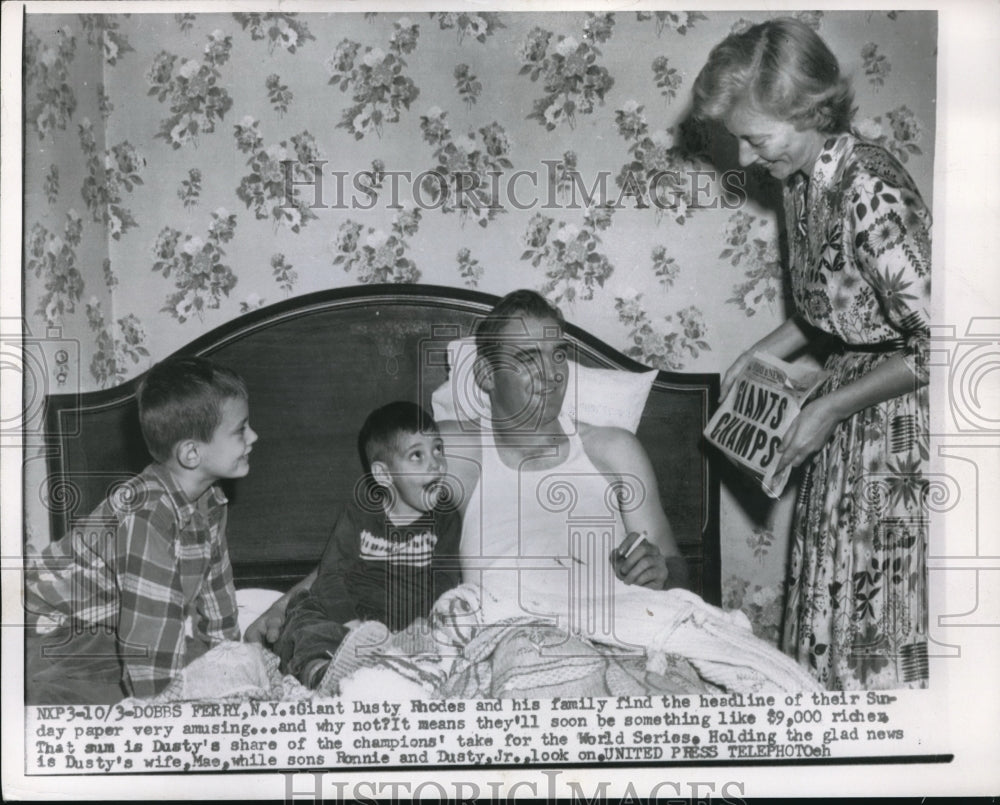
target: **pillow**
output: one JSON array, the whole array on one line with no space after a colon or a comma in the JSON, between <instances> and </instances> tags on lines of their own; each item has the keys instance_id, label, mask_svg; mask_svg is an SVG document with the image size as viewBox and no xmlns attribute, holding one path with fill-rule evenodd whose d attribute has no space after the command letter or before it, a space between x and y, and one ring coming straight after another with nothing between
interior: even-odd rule
<instances>
[{"instance_id":1,"label":"pillow","mask_svg":"<svg viewBox=\"0 0 1000 805\"><path fill-rule=\"evenodd\" d=\"M281 595L280 591L258 588L237 589L236 594L238 609L238 622L241 635L245 634L248 627L270 608Z\"/></svg>"},{"instance_id":2,"label":"pillow","mask_svg":"<svg viewBox=\"0 0 1000 805\"><path fill-rule=\"evenodd\" d=\"M573 421L599 426L621 427L635 434L651 387L658 373L655 369L644 372L632 372L625 370L591 368L567 361L568 382L562 413ZM475 341L471 336L450 342L447 349L450 370L448 380L434 391L432 397L433 414L437 420L476 421L489 415L489 396L475 382L473 367L476 355Z\"/></svg>"}]
</instances>

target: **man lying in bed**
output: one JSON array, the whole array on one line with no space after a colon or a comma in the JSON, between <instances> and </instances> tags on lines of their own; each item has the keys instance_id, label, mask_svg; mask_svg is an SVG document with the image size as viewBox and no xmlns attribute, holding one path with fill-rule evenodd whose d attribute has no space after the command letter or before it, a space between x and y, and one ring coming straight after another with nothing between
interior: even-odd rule
<instances>
[{"instance_id":1,"label":"man lying in bed","mask_svg":"<svg viewBox=\"0 0 1000 805\"><path fill-rule=\"evenodd\" d=\"M469 423L439 422L463 514L462 559L464 580L509 593L523 585L569 589L571 570L579 578L600 579L603 566L611 567L623 583L661 590L687 584L687 567L676 546L658 497L656 477L645 451L633 434L621 429L574 425L560 415L567 389L566 356L562 313L534 291L518 290L502 298L477 328L477 380L490 397L493 421L474 427ZM315 580L315 570L247 629L245 639L273 642L278 638L289 598ZM595 542L594 522L609 553L593 556L597 544L581 545L584 536ZM575 538L568 527L582 519L592 524ZM571 512L558 505L561 495L568 493L576 503Z\"/></svg>"},{"instance_id":2,"label":"man lying in bed","mask_svg":"<svg viewBox=\"0 0 1000 805\"><path fill-rule=\"evenodd\" d=\"M817 689L814 679L794 661L754 636L743 612L723 612L682 587L688 577L658 496L656 479L645 450L629 431L575 423L561 412L568 387L562 317L556 309L532 291L516 291L500 301L477 329L476 379L490 401L479 422L438 420L450 474L463 516L460 555L464 584L445 594L434 609L442 628L434 627L433 644L459 649L454 667L433 660L425 668L420 650L411 657L391 651L393 669L422 686L430 679L444 697L588 695L612 695L640 691L721 690L740 691ZM281 631L286 597L247 630L247 639L273 641ZM381 682L352 680L363 690Z\"/></svg>"},{"instance_id":3,"label":"man lying in bed","mask_svg":"<svg viewBox=\"0 0 1000 805\"><path fill-rule=\"evenodd\" d=\"M660 590L687 584L687 567L676 546L658 496L656 479L646 452L633 434L623 429L576 424L561 413L567 390L568 353L561 312L537 293L521 289L503 298L476 329L476 381L490 399L490 419L477 423L441 423L452 472L465 494L461 554L464 580L498 592L507 591L504 600L513 601L512 590L521 590L521 608L527 603L526 590L573 589L577 606L602 593L606 567L625 583Z\"/></svg>"},{"instance_id":4,"label":"man lying in bed","mask_svg":"<svg viewBox=\"0 0 1000 805\"><path fill-rule=\"evenodd\" d=\"M463 496L463 524L460 551L463 579L473 591L478 626L480 635L504 632L506 624L518 624L506 645L498 643L491 664L491 695L565 695L565 690L610 695L634 685L641 690L701 690L705 682L729 691L808 690L817 686L806 670L753 635L744 613L718 610L684 588L688 576L660 502L656 478L645 450L629 431L574 422L562 413L568 375L562 316L545 299L530 291L516 291L501 300L476 330L476 381L489 397L489 414L476 423L440 422L451 474ZM592 663L587 650L602 646L625 665ZM643 672L628 671L625 658L639 659Z\"/></svg>"}]
</instances>

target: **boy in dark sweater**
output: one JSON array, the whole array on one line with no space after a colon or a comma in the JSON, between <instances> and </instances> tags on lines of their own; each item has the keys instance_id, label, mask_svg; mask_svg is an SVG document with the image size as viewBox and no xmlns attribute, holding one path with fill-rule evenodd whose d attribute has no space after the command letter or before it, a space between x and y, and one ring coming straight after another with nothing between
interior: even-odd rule
<instances>
[{"instance_id":1,"label":"boy in dark sweater","mask_svg":"<svg viewBox=\"0 0 1000 805\"><path fill-rule=\"evenodd\" d=\"M285 623L275 648L281 659L283 672L294 674L308 688L318 687L335 653L349 632L351 621L378 620L394 632L429 614L436 598L461 582L457 561L461 524L457 511L440 508L447 466L437 425L427 411L410 402L394 402L371 413L359 433L358 447L366 472L356 488L354 499L343 508L321 560L318 575L308 591L300 592L289 601Z\"/></svg>"}]
</instances>

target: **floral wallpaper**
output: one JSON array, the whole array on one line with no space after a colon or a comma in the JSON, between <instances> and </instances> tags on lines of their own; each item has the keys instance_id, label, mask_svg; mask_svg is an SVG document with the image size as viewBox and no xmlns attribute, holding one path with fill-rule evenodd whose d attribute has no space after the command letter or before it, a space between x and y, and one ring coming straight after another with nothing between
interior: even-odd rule
<instances>
[{"instance_id":1,"label":"floral wallpaper","mask_svg":"<svg viewBox=\"0 0 1000 805\"><path fill-rule=\"evenodd\" d=\"M23 263L25 328L31 334L58 332L79 342L80 365L53 367L50 391L104 388L123 382L202 333L249 310L314 290L363 283L434 283L502 294L516 287L534 287L562 306L568 318L642 363L671 370L723 372L740 351L783 320L786 302L776 187L749 174L743 194L732 192L733 145L687 120L690 87L709 49L726 35L768 17L769 13L655 11L494 13L493 12L325 13L28 14L24 45L25 238ZM904 160L928 202L932 197L937 19L932 11L802 11L793 15L820 31L854 81L857 129ZM774 506L735 479L725 483L722 510L724 601L747 611L760 634L775 640L779 626L792 492ZM43 493L27 497L28 541L47 540ZM26 457L27 487L40 477L42 461Z\"/></svg>"}]
</instances>

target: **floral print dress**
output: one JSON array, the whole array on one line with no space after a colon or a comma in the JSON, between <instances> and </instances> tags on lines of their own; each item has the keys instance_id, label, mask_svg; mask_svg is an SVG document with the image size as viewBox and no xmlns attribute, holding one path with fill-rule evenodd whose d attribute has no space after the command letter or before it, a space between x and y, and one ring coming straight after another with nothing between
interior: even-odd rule
<instances>
[{"instance_id":1,"label":"floral print dress","mask_svg":"<svg viewBox=\"0 0 1000 805\"><path fill-rule=\"evenodd\" d=\"M825 362L830 374L816 394L824 395L863 376L892 356L901 355L914 374L914 391L867 408L844 420L807 466L795 507L790 578L783 633L783 649L808 667L828 689L925 687L927 678L927 631L926 558L928 526L923 472L928 455L928 402L926 381L930 292L930 216L909 175L888 152L849 133L828 139L808 180L800 174L785 187L785 206L794 299L800 319L837 339L839 346Z\"/></svg>"}]
</instances>

